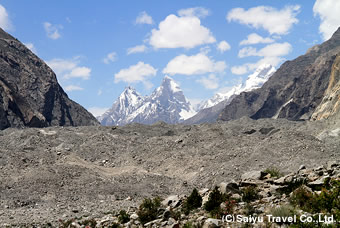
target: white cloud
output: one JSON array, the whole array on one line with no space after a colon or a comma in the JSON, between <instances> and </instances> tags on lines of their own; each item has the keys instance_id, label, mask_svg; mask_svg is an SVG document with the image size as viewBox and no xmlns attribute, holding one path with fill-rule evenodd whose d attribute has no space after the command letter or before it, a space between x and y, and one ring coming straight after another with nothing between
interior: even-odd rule
<instances>
[{"instance_id":1,"label":"white cloud","mask_svg":"<svg viewBox=\"0 0 340 228\"><path fill-rule=\"evenodd\" d=\"M158 29L153 29L151 32L151 36L149 40L150 45L156 48L187 48L189 49L200 45L213 43L217 41L216 40L208 28L202 26L199 18L194 16L188 16L178 17L172 14L167 16L164 21L160 22Z\"/></svg>"},{"instance_id":2,"label":"white cloud","mask_svg":"<svg viewBox=\"0 0 340 228\"><path fill-rule=\"evenodd\" d=\"M84 90L84 88L74 85L68 85L70 86L66 86L65 89L64 87L65 91L69 92L74 91L79 91Z\"/></svg>"},{"instance_id":3,"label":"white cloud","mask_svg":"<svg viewBox=\"0 0 340 228\"><path fill-rule=\"evenodd\" d=\"M119 72L114 75L114 82L117 83L121 81L129 83L141 82L145 81L148 77L155 76L158 70L154 68L150 65L140 61L135 65L131 66L128 68L120 70Z\"/></svg>"},{"instance_id":4,"label":"white cloud","mask_svg":"<svg viewBox=\"0 0 340 228\"><path fill-rule=\"evenodd\" d=\"M199 54L191 56L184 55L180 55L172 59L163 70L163 73L173 75L177 74L188 75L196 75L208 73L223 73L226 67L226 63L224 61L220 61L216 62L204 54L203 53L199 53Z\"/></svg>"},{"instance_id":5,"label":"white cloud","mask_svg":"<svg viewBox=\"0 0 340 228\"><path fill-rule=\"evenodd\" d=\"M261 59L254 63L247 63L240 66L235 66L231 68L232 73L238 75L242 75L254 70L261 65L266 64L270 64L275 67L276 67L282 62L286 59L282 57L288 54L292 51L292 47L289 43L285 42L283 43L276 43L270 44L259 50L253 47L248 47L242 48L239 52L238 56L241 58L252 56L262 57Z\"/></svg>"},{"instance_id":6,"label":"white cloud","mask_svg":"<svg viewBox=\"0 0 340 228\"><path fill-rule=\"evenodd\" d=\"M232 73L236 75L242 75L255 70L255 69L264 64L269 64L275 67L276 67L285 60L284 58L277 56L267 56L254 63L247 63L239 66L235 66L231 68Z\"/></svg>"},{"instance_id":7,"label":"white cloud","mask_svg":"<svg viewBox=\"0 0 340 228\"><path fill-rule=\"evenodd\" d=\"M207 89L217 89L219 86L219 79L215 76L217 75L211 74L207 77L203 77L195 81L201 84Z\"/></svg>"},{"instance_id":8,"label":"white cloud","mask_svg":"<svg viewBox=\"0 0 340 228\"><path fill-rule=\"evenodd\" d=\"M226 18L229 22L234 21L253 27L257 29L262 28L266 30L271 34L276 34L280 35L287 34L294 24L298 24L298 20L296 17L300 9L300 5L295 5L293 6L287 6L280 10L278 10L272 7L266 6L260 6L252 8L248 10L241 8L234 8L228 13Z\"/></svg>"},{"instance_id":9,"label":"white cloud","mask_svg":"<svg viewBox=\"0 0 340 228\"><path fill-rule=\"evenodd\" d=\"M137 53L141 53L146 51L147 49L148 48L144 45L137 45L137 46L129 48L128 47L127 54L128 55Z\"/></svg>"},{"instance_id":10,"label":"white cloud","mask_svg":"<svg viewBox=\"0 0 340 228\"><path fill-rule=\"evenodd\" d=\"M248 72L248 68L247 65L243 65L239 66L235 66L231 68L231 72L236 75L242 75L247 73Z\"/></svg>"},{"instance_id":11,"label":"white cloud","mask_svg":"<svg viewBox=\"0 0 340 228\"><path fill-rule=\"evenodd\" d=\"M263 37L255 33L253 33L249 35L248 36L246 40L242 40L240 43L240 45L249 45L262 43L266 44L267 43L273 43L274 41L274 40L268 37L267 38L263 38Z\"/></svg>"},{"instance_id":12,"label":"white cloud","mask_svg":"<svg viewBox=\"0 0 340 228\"><path fill-rule=\"evenodd\" d=\"M292 51L292 46L287 42L283 42L285 43L276 43L268 45L258 51L257 50L256 48L250 47L246 47L240 50L238 56L241 58L252 56L269 57L271 57L284 56L288 54Z\"/></svg>"},{"instance_id":13,"label":"white cloud","mask_svg":"<svg viewBox=\"0 0 340 228\"><path fill-rule=\"evenodd\" d=\"M100 107L91 107L87 110L91 113L92 113L93 116L96 117L100 116L106 112L109 108L105 108L104 106L104 108Z\"/></svg>"},{"instance_id":14,"label":"white cloud","mask_svg":"<svg viewBox=\"0 0 340 228\"><path fill-rule=\"evenodd\" d=\"M315 17L317 15L321 18L321 23L319 27L319 30L322 35L323 39L325 40L329 39L338 28L339 28L340 24L340 19L339 15L340 9L340 1L338 0L316 0L313 9Z\"/></svg>"},{"instance_id":15,"label":"white cloud","mask_svg":"<svg viewBox=\"0 0 340 228\"><path fill-rule=\"evenodd\" d=\"M103 60L104 63L107 64L112 63L110 62L115 62L117 60L117 56L116 52L112 52L108 54L107 55Z\"/></svg>"},{"instance_id":16,"label":"white cloud","mask_svg":"<svg viewBox=\"0 0 340 228\"><path fill-rule=\"evenodd\" d=\"M136 19L135 23L138 24L153 24L153 20L151 16L149 15L144 11L140 13Z\"/></svg>"},{"instance_id":17,"label":"white cloud","mask_svg":"<svg viewBox=\"0 0 340 228\"><path fill-rule=\"evenodd\" d=\"M222 41L218 44L217 49L222 53L226 51L231 49L230 45L225 41Z\"/></svg>"},{"instance_id":18,"label":"white cloud","mask_svg":"<svg viewBox=\"0 0 340 228\"><path fill-rule=\"evenodd\" d=\"M182 9L178 11L178 15L182 17L193 17L204 18L210 14L209 10L205 8L201 7L193 7L195 8Z\"/></svg>"},{"instance_id":19,"label":"white cloud","mask_svg":"<svg viewBox=\"0 0 340 228\"><path fill-rule=\"evenodd\" d=\"M37 51L33 43L24 43L24 45L34 53L37 54Z\"/></svg>"},{"instance_id":20,"label":"white cloud","mask_svg":"<svg viewBox=\"0 0 340 228\"><path fill-rule=\"evenodd\" d=\"M6 9L0 4L0 27L5 30L9 30L12 29L12 24L9 18L9 16Z\"/></svg>"},{"instance_id":21,"label":"white cloud","mask_svg":"<svg viewBox=\"0 0 340 228\"><path fill-rule=\"evenodd\" d=\"M52 24L48 22L44 22L44 24L43 24L47 37L49 37L51 39L55 40L60 38L61 36L59 32L60 29L63 29L63 26L59 25L52 25Z\"/></svg>"},{"instance_id":22,"label":"white cloud","mask_svg":"<svg viewBox=\"0 0 340 228\"><path fill-rule=\"evenodd\" d=\"M243 48L239 51L238 56L240 58L242 58L250 56L257 56L257 49L253 47L247 47Z\"/></svg>"},{"instance_id":23,"label":"white cloud","mask_svg":"<svg viewBox=\"0 0 340 228\"><path fill-rule=\"evenodd\" d=\"M67 79L74 78L80 78L86 80L90 79L91 69L87 67L77 67L73 69L72 69L70 73L64 75L66 76L63 76Z\"/></svg>"},{"instance_id":24,"label":"white cloud","mask_svg":"<svg viewBox=\"0 0 340 228\"><path fill-rule=\"evenodd\" d=\"M91 68L86 67L82 66L79 66L79 57L74 58L70 60L64 59L53 59L45 62L50 66L60 79L80 78L86 80L90 78Z\"/></svg>"}]
</instances>

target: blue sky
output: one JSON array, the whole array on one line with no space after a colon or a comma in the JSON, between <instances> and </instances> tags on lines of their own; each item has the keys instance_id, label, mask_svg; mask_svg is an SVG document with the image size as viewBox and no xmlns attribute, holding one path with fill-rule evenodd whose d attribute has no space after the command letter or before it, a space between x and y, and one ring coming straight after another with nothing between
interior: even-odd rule
<instances>
[{"instance_id":1,"label":"blue sky","mask_svg":"<svg viewBox=\"0 0 340 228\"><path fill-rule=\"evenodd\" d=\"M0 0L0 26L24 43L49 65L56 72L59 82L71 98L96 114L110 107L127 85L135 87L142 95L148 95L159 85L165 75L171 76L181 87L186 97L193 103L209 98L217 92L225 91L244 80L261 64L268 63L278 67L284 62L305 53L308 48L329 38L340 25L340 0L276 1L270 0L211 0L207 1L199 0L137 0L113 1L109 0L95 1L88 0L78 1L56 1L36 0L32 1L8 0Z\"/></svg>"}]
</instances>

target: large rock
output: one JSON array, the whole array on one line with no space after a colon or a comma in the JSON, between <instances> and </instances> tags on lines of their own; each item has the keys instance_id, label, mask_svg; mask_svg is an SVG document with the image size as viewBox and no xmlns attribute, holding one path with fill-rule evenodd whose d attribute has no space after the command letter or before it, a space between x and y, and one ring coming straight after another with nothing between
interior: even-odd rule
<instances>
[{"instance_id":1,"label":"large rock","mask_svg":"<svg viewBox=\"0 0 340 228\"><path fill-rule=\"evenodd\" d=\"M22 127L26 126L31 127L64 126L99 125L98 121L80 105L70 100L57 81L56 76L48 66L19 41L0 29L0 129L4 129L10 127Z\"/></svg>"},{"instance_id":2,"label":"large rock","mask_svg":"<svg viewBox=\"0 0 340 228\"><path fill-rule=\"evenodd\" d=\"M339 98L338 92L336 92L338 85L337 81L339 77L337 68L340 49L340 29L338 29L331 39L308 50L306 54L299 57L292 61L285 62L261 88L247 93L242 93L233 99L231 103L225 107L218 119L226 121L247 116L253 119L268 118L284 118L292 120L309 119L319 119L327 117L338 110ZM331 103L326 101L333 98ZM331 78L332 71L334 74ZM317 109L317 113L313 114ZM316 109L321 104L320 108Z\"/></svg>"}]
</instances>

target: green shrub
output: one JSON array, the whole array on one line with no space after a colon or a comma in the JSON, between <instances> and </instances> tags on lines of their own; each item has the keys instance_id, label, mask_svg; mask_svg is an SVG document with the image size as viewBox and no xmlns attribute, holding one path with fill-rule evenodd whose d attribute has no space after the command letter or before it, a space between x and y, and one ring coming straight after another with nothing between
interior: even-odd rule
<instances>
[{"instance_id":1,"label":"green shrub","mask_svg":"<svg viewBox=\"0 0 340 228\"><path fill-rule=\"evenodd\" d=\"M146 198L139 207L139 209L137 212L139 219L142 224L144 224L153 220L157 219L158 214L158 210L160 207L161 203L161 199L158 197L157 197L152 200L153 199Z\"/></svg>"},{"instance_id":2,"label":"green shrub","mask_svg":"<svg viewBox=\"0 0 340 228\"><path fill-rule=\"evenodd\" d=\"M183 226L183 228L201 228L202 226L198 223L195 224L189 221L190 222L185 223Z\"/></svg>"},{"instance_id":3,"label":"green shrub","mask_svg":"<svg viewBox=\"0 0 340 228\"><path fill-rule=\"evenodd\" d=\"M313 195L312 193L307 190L304 186L302 186L293 191L292 197L291 195L290 200L290 201L293 205L298 206L303 209L308 204L311 202Z\"/></svg>"},{"instance_id":4,"label":"green shrub","mask_svg":"<svg viewBox=\"0 0 340 228\"><path fill-rule=\"evenodd\" d=\"M187 215L193 210L202 206L202 198L199 193L197 189L195 188L190 195L184 202L182 208L183 212Z\"/></svg>"},{"instance_id":5,"label":"green shrub","mask_svg":"<svg viewBox=\"0 0 340 228\"><path fill-rule=\"evenodd\" d=\"M183 227L184 228L194 228L193 224L191 223L193 222L188 222L184 224Z\"/></svg>"},{"instance_id":6,"label":"green shrub","mask_svg":"<svg viewBox=\"0 0 340 228\"><path fill-rule=\"evenodd\" d=\"M270 167L265 170L263 171L270 174L271 176L271 177L275 178L279 178L283 176L283 175L278 168L274 167Z\"/></svg>"},{"instance_id":7,"label":"green shrub","mask_svg":"<svg viewBox=\"0 0 340 228\"><path fill-rule=\"evenodd\" d=\"M124 224L130 221L130 217L129 216L125 210L121 210L119 213L118 220L121 224Z\"/></svg>"},{"instance_id":8,"label":"green shrub","mask_svg":"<svg viewBox=\"0 0 340 228\"><path fill-rule=\"evenodd\" d=\"M330 181L330 187L328 191L325 187L322 191L320 195L314 194L313 195L311 200L306 209L314 213L327 213L335 215L339 220L340 218L339 216L340 212L340 181L335 180L331 180L333 181Z\"/></svg>"},{"instance_id":9,"label":"green shrub","mask_svg":"<svg viewBox=\"0 0 340 228\"><path fill-rule=\"evenodd\" d=\"M329 214L333 215L335 220L338 221L340 220L340 180L332 180L327 184L326 188L323 188L321 194L314 194L308 191L303 187L301 187L294 191L289 201L294 205L299 206L303 210L312 213L322 213Z\"/></svg>"},{"instance_id":10,"label":"green shrub","mask_svg":"<svg viewBox=\"0 0 340 228\"><path fill-rule=\"evenodd\" d=\"M248 186L250 187L247 187L243 189L242 190L242 201L249 203L260 198L258 194L258 190L257 188L253 186Z\"/></svg>"},{"instance_id":11,"label":"green shrub","mask_svg":"<svg viewBox=\"0 0 340 228\"><path fill-rule=\"evenodd\" d=\"M210 193L208 201L204 204L204 209L209 212L210 212L211 216L216 218L220 218L223 213L221 206L220 208L221 203L226 201L230 199L229 198L228 195L224 194L219 191L217 185L211 193Z\"/></svg>"}]
</instances>

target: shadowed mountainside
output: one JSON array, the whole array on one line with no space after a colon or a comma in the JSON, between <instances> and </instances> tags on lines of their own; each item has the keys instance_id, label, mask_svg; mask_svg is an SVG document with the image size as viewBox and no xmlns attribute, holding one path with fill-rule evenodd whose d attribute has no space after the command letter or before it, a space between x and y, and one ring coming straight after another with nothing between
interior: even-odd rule
<instances>
[{"instance_id":1,"label":"shadowed mountainside","mask_svg":"<svg viewBox=\"0 0 340 228\"><path fill-rule=\"evenodd\" d=\"M67 94L63 90L57 81L56 76L52 70L40 59L19 41L0 29L0 129L4 129L10 127L22 127L26 126L31 127L64 126L99 125L98 121L86 110L81 106L68 98Z\"/></svg>"}]
</instances>

